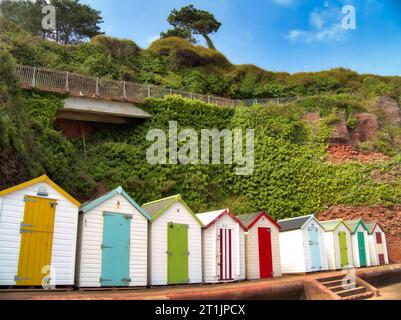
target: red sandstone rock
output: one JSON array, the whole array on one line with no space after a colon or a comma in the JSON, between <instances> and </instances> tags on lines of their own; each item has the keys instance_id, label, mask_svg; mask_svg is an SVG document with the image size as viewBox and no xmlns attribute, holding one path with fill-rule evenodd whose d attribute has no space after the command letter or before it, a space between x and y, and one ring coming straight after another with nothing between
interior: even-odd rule
<instances>
[{"instance_id":1,"label":"red sandstone rock","mask_svg":"<svg viewBox=\"0 0 401 320\"><path fill-rule=\"evenodd\" d=\"M384 161L390 158L381 153L371 152L363 152L359 151L356 147L348 145L332 145L327 149L328 159L329 162L338 163L343 163L351 161L366 162L371 162Z\"/></svg>"},{"instance_id":2,"label":"red sandstone rock","mask_svg":"<svg viewBox=\"0 0 401 320\"><path fill-rule=\"evenodd\" d=\"M383 114L383 119L387 122L391 124L401 124L401 122L400 109L398 104L397 101L390 97L377 97L376 102L377 109Z\"/></svg>"}]
</instances>

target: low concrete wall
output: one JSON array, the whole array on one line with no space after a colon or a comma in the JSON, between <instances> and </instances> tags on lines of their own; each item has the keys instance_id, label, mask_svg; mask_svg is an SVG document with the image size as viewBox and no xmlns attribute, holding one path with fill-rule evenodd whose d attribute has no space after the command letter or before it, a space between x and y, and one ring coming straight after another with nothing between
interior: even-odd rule
<instances>
[{"instance_id":1,"label":"low concrete wall","mask_svg":"<svg viewBox=\"0 0 401 320\"><path fill-rule=\"evenodd\" d=\"M378 288L397 283L401 283L401 265L396 265L392 266L387 266L386 268L370 269L357 270L357 276L364 280L375 287Z\"/></svg>"},{"instance_id":2,"label":"low concrete wall","mask_svg":"<svg viewBox=\"0 0 401 320\"><path fill-rule=\"evenodd\" d=\"M304 281L291 281L293 282L273 284L268 282L258 282L253 285L240 288L234 288L228 291L226 290L216 290L193 293L172 293L168 294L163 298L171 300L301 300L304 296Z\"/></svg>"},{"instance_id":3,"label":"low concrete wall","mask_svg":"<svg viewBox=\"0 0 401 320\"><path fill-rule=\"evenodd\" d=\"M401 265L395 265L393 266L387 266L387 268L377 269L370 269L358 270L357 273L358 276L369 283L373 286L378 288L382 287L396 283L401 283Z\"/></svg>"}]
</instances>

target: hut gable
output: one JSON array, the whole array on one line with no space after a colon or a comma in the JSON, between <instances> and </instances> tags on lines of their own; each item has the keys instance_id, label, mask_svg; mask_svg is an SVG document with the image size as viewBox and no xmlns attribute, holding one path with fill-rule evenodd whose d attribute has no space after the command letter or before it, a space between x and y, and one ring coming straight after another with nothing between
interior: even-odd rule
<instances>
[{"instance_id":1,"label":"hut gable","mask_svg":"<svg viewBox=\"0 0 401 320\"><path fill-rule=\"evenodd\" d=\"M311 216L305 216L303 217L299 217L282 220L278 221L278 222L281 227L281 232L285 232L289 231L302 229L305 224L310 220Z\"/></svg>"},{"instance_id":2,"label":"hut gable","mask_svg":"<svg viewBox=\"0 0 401 320\"><path fill-rule=\"evenodd\" d=\"M210 228L212 226L221 219L226 216L230 217L233 220L240 225L240 226L243 230L247 230L245 226L238 217L233 214L229 209L225 209L223 210L219 210L210 212L200 213L196 215L199 219L204 225L206 229Z\"/></svg>"},{"instance_id":3,"label":"hut gable","mask_svg":"<svg viewBox=\"0 0 401 320\"><path fill-rule=\"evenodd\" d=\"M367 232L369 232L369 230L368 228L362 219L360 218L361 219L353 220L349 220L345 222L351 230L352 233L354 233L358 231L358 229L361 230L360 227L361 227Z\"/></svg>"},{"instance_id":4,"label":"hut gable","mask_svg":"<svg viewBox=\"0 0 401 320\"><path fill-rule=\"evenodd\" d=\"M352 232L351 228L346 224L345 224L343 220L339 219L336 220L322 221L320 221L320 223L325 231L333 232L338 229L341 225L343 225L351 232Z\"/></svg>"},{"instance_id":5,"label":"hut gable","mask_svg":"<svg viewBox=\"0 0 401 320\"><path fill-rule=\"evenodd\" d=\"M130 197L124 190L121 186L112 191L107 193L104 195L93 200L91 200L85 203L81 206L80 211L82 213L86 213L96 207L118 194L122 196L141 213L146 219L151 220L151 218L149 214Z\"/></svg>"},{"instance_id":6,"label":"hut gable","mask_svg":"<svg viewBox=\"0 0 401 320\"><path fill-rule=\"evenodd\" d=\"M0 197L6 196L7 195L21 190L26 189L40 183L44 183L50 186L57 192L65 197L65 198L78 207L81 205L80 202L73 197L55 183L46 175L42 175L42 176L20 184L16 186L0 191Z\"/></svg>"},{"instance_id":7,"label":"hut gable","mask_svg":"<svg viewBox=\"0 0 401 320\"><path fill-rule=\"evenodd\" d=\"M267 214L264 212L258 212L256 213L246 214L238 216L237 217L247 229L251 229L262 217L264 217L275 227L279 230L281 229L281 226Z\"/></svg>"},{"instance_id":8,"label":"hut gable","mask_svg":"<svg viewBox=\"0 0 401 320\"><path fill-rule=\"evenodd\" d=\"M200 221L196 215L183 199L181 195L177 195L158 200L152 202L146 203L142 206L144 209L150 216L152 222L159 218L162 215L171 208L174 204L179 203L184 206L187 212L192 215L195 220L203 227L204 227L203 223Z\"/></svg>"}]
</instances>

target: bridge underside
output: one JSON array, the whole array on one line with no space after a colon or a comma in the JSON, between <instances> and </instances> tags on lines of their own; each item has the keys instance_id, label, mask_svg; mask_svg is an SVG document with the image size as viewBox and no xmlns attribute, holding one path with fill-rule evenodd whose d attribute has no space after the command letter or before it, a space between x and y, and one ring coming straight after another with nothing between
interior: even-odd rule
<instances>
[{"instance_id":1,"label":"bridge underside","mask_svg":"<svg viewBox=\"0 0 401 320\"><path fill-rule=\"evenodd\" d=\"M117 124L124 124L130 121L130 119L150 119L152 116L136 106L130 103L87 98L83 97L69 97L64 100L64 107L57 112L57 119L71 120L89 122Z\"/></svg>"}]
</instances>

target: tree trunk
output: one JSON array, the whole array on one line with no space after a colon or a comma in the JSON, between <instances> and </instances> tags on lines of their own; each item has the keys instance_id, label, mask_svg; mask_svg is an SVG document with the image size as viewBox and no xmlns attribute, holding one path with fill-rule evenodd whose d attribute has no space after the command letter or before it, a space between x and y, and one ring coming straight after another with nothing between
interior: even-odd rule
<instances>
[{"instance_id":1,"label":"tree trunk","mask_svg":"<svg viewBox=\"0 0 401 320\"><path fill-rule=\"evenodd\" d=\"M206 34L202 34L202 35L205 39L207 43L209 49L216 50L216 49L212 41L208 35Z\"/></svg>"}]
</instances>

